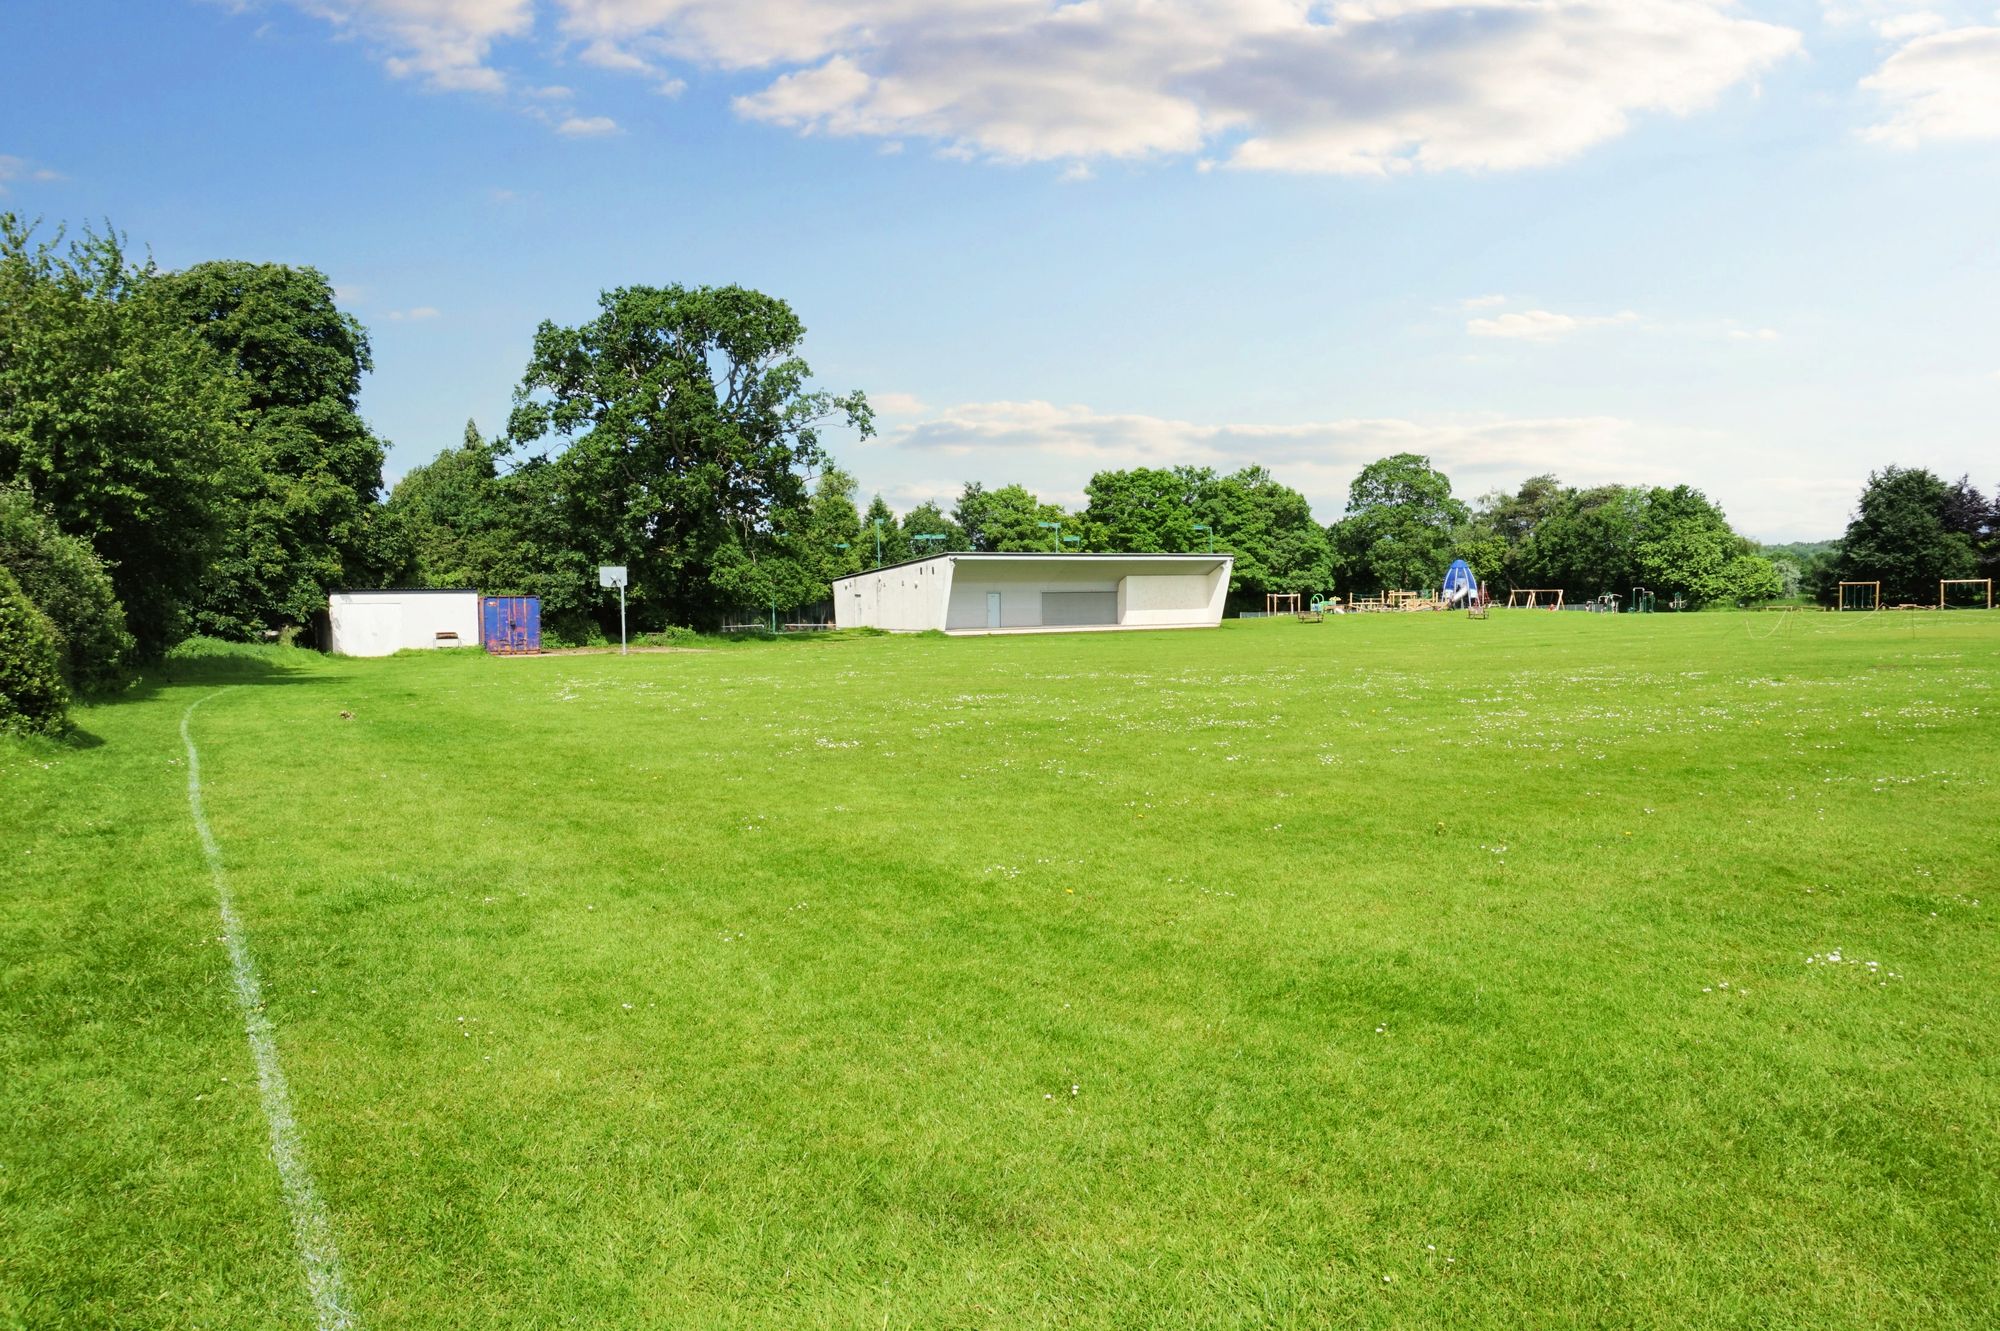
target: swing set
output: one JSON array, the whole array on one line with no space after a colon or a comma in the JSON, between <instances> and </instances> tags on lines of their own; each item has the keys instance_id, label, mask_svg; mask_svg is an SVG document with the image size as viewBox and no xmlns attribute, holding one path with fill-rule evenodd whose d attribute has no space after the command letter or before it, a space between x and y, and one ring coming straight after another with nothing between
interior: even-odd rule
<instances>
[{"instance_id":1,"label":"swing set","mask_svg":"<svg viewBox=\"0 0 2000 1331\"><path fill-rule=\"evenodd\" d=\"M1940 579L1938 609L1957 609L1962 608L1991 610L1994 606L1992 579L1959 578L1959 579ZM1947 604L1947 588L1953 586L1966 586L1978 589L1977 595L1983 595L1984 605L1969 605L1951 606Z\"/></svg>"}]
</instances>

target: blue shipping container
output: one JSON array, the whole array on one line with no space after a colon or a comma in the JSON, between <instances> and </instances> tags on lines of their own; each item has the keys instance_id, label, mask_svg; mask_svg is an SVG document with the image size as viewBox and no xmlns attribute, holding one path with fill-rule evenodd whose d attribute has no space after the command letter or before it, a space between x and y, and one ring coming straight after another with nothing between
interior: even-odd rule
<instances>
[{"instance_id":1,"label":"blue shipping container","mask_svg":"<svg viewBox=\"0 0 2000 1331\"><path fill-rule=\"evenodd\" d=\"M532 654L541 651L539 598L530 596L486 597L482 599L482 639L487 652L495 654Z\"/></svg>"}]
</instances>

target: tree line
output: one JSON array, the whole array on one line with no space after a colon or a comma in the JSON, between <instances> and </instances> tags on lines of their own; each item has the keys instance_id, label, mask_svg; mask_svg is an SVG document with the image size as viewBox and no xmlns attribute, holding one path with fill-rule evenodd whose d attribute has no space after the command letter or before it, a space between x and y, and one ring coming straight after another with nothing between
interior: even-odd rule
<instances>
[{"instance_id":1,"label":"tree line","mask_svg":"<svg viewBox=\"0 0 2000 1331\"><path fill-rule=\"evenodd\" d=\"M1969 483L1893 466L1871 476L1844 537L1821 545L1761 548L1735 531L1718 506L1692 487L1568 486L1547 475L1466 502L1427 457L1400 453L1361 468L1339 521L1319 523L1304 496L1256 465L1231 472L1189 466L1099 471L1074 512L1017 484L966 483L951 506L927 502L899 515L877 494L866 507L822 440L828 427L873 433L866 396L819 388L799 352L806 330L786 302L742 287L630 286L602 293L594 317L574 327L541 323L504 427L489 436L469 422L462 440L381 493L385 446L358 414L359 387L373 360L367 333L314 268L223 260L165 272L112 231L49 235L0 213L0 725L58 727L70 693L106 688L192 632L245 640L297 632L340 586L457 586L541 597L551 635L587 639L613 624L616 606L595 583L599 564L626 564L635 624L708 628L753 613L822 603L836 577L934 551L1220 551L1235 555L1232 598L1256 606L1267 592L1351 594L1435 586L1452 559L1464 558L1491 587L1562 587L1573 599L1644 586L1698 605L1831 593L1838 580L1882 581L1884 602L1931 600L1938 578L1992 574L1996 558L1995 503Z\"/></svg>"}]
</instances>

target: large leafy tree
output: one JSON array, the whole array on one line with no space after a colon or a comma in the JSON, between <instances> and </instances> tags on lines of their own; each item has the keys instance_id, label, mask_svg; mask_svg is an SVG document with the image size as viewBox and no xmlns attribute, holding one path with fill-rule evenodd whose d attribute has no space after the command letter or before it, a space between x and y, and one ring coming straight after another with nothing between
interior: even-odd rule
<instances>
[{"instance_id":1,"label":"large leafy tree","mask_svg":"<svg viewBox=\"0 0 2000 1331\"><path fill-rule=\"evenodd\" d=\"M523 484L499 474L493 446L484 441L475 423L468 420L461 445L408 472L391 491L382 517L386 570L393 579L424 587L469 587L498 594L519 594L524 570L517 566Z\"/></svg>"},{"instance_id":2,"label":"large leafy tree","mask_svg":"<svg viewBox=\"0 0 2000 1331\"><path fill-rule=\"evenodd\" d=\"M1891 466L1870 475L1846 532L1837 561L1840 578L1853 581L1880 581L1884 602L1933 603L1939 579L1970 576L1978 564L1973 535L1964 530L1970 513L1954 510L1975 509L1931 471Z\"/></svg>"},{"instance_id":3,"label":"large leafy tree","mask_svg":"<svg viewBox=\"0 0 2000 1331\"><path fill-rule=\"evenodd\" d=\"M950 516L934 501L926 501L911 509L902 519L901 530L902 558L944 551L961 551L974 549L964 528ZM942 541L917 541L919 536L942 536Z\"/></svg>"},{"instance_id":4,"label":"large leafy tree","mask_svg":"<svg viewBox=\"0 0 2000 1331\"><path fill-rule=\"evenodd\" d=\"M1204 548L1212 542L1212 533L1195 529L1205 525L1204 506L1219 479L1212 469L1181 466L1173 468L1143 468L1095 473L1086 488L1088 505L1081 518L1091 549L1118 552L1180 552Z\"/></svg>"},{"instance_id":5,"label":"large leafy tree","mask_svg":"<svg viewBox=\"0 0 2000 1331\"><path fill-rule=\"evenodd\" d=\"M357 414L361 377L373 367L367 334L354 318L338 309L330 283L316 269L221 260L162 275L153 283L155 295L236 370L247 393L246 435L250 466L242 473L243 487L229 507L224 541L206 567L195 609L195 624L205 632L242 637L279 624L306 622L331 588L366 581L373 572L371 523L379 496L384 449Z\"/></svg>"},{"instance_id":6,"label":"large leafy tree","mask_svg":"<svg viewBox=\"0 0 2000 1331\"><path fill-rule=\"evenodd\" d=\"M1769 559L1757 553L1754 544L1732 530L1721 509L1695 488L1683 485L1671 489L1655 488L1647 494L1636 545L1640 575L1653 590L1683 593L1696 604L1767 599L1781 592L1781 579Z\"/></svg>"},{"instance_id":7,"label":"large leafy tree","mask_svg":"<svg viewBox=\"0 0 2000 1331\"><path fill-rule=\"evenodd\" d=\"M1338 541L1352 575L1360 584L1380 589L1433 587L1441 580L1451 560L1455 532L1461 531L1471 516L1466 505L1453 497L1449 479L1423 456L1404 452L1364 466L1350 487L1347 515L1338 525Z\"/></svg>"},{"instance_id":8,"label":"large leafy tree","mask_svg":"<svg viewBox=\"0 0 2000 1331\"><path fill-rule=\"evenodd\" d=\"M632 570L631 600L655 622L714 623L726 607L750 596L790 594L792 574L760 571L763 563L786 560L778 533L797 528L808 507L803 471L821 463L820 430L832 418L872 433L872 417L861 393L838 396L810 387L810 370L798 354L805 328L784 301L736 286L620 288L601 295L597 317L575 328L542 323L510 419L509 441L517 450L548 439L546 498L563 531L546 533L568 549L551 553L551 579L572 583L559 602L580 608L594 601L593 562L624 563Z\"/></svg>"},{"instance_id":9,"label":"large leafy tree","mask_svg":"<svg viewBox=\"0 0 2000 1331\"><path fill-rule=\"evenodd\" d=\"M1508 560L1508 580L1515 587L1560 588L1573 598L1592 597L1609 591L1624 595L1649 580L1639 564L1638 545L1647 506L1646 491L1635 487L1613 485L1577 490L1565 488L1544 505Z\"/></svg>"},{"instance_id":10,"label":"large leafy tree","mask_svg":"<svg viewBox=\"0 0 2000 1331\"><path fill-rule=\"evenodd\" d=\"M89 540L107 565L141 655L155 656L186 632L189 607L225 537L228 504L247 484L243 419L249 403L238 374L159 294L159 275L152 264L131 261L117 235L88 233L71 243L39 240L11 215L0 215L0 481L24 482L64 532Z\"/></svg>"},{"instance_id":11,"label":"large leafy tree","mask_svg":"<svg viewBox=\"0 0 2000 1331\"><path fill-rule=\"evenodd\" d=\"M799 556L807 563L814 580L814 601L830 595L830 583L835 579L860 571L872 557L872 539L863 532L861 516L853 502L857 484L851 475L832 465L824 470L812 487L799 540Z\"/></svg>"},{"instance_id":12,"label":"large leafy tree","mask_svg":"<svg viewBox=\"0 0 2000 1331\"><path fill-rule=\"evenodd\" d=\"M1234 557L1230 591L1241 601L1259 600L1268 592L1311 594L1332 591L1336 580L1328 537L1303 495L1275 480L1264 467L1251 467L1217 478L1202 487L1199 516L1212 531L1193 534L1194 548L1231 553Z\"/></svg>"},{"instance_id":13,"label":"large leafy tree","mask_svg":"<svg viewBox=\"0 0 2000 1331\"><path fill-rule=\"evenodd\" d=\"M979 481L965 484L953 513L956 527L962 531L966 548L977 551L1052 552L1058 548L1059 534L1082 536L1081 525L1066 514L1059 505L1045 503L1019 483L988 490Z\"/></svg>"},{"instance_id":14,"label":"large leafy tree","mask_svg":"<svg viewBox=\"0 0 2000 1331\"><path fill-rule=\"evenodd\" d=\"M880 494L875 494L862 520L863 530L861 536L862 547L872 567L900 562L909 557L909 546L903 529L895 514Z\"/></svg>"}]
</instances>

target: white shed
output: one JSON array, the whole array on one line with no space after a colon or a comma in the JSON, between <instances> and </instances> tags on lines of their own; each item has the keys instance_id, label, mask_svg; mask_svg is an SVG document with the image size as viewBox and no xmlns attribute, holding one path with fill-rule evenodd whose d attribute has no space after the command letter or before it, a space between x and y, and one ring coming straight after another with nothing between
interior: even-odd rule
<instances>
[{"instance_id":1,"label":"white shed","mask_svg":"<svg viewBox=\"0 0 2000 1331\"><path fill-rule=\"evenodd\" d=\"M955 634L1210 627L1221 623L1233 559L1223 554L956 553L921 558L835 580L832 589L838 627L874 627L894 631L940 630Z\"/></svg>"},{"instance_id":2,"label":"white shed","mask_svg":"<svg viewBox=\"0 0 2000 1331\"><path fill-rule=\"evenodd\" d=\"M382 589L337 591L329 595L329 650L335 654L355 656L386 656L403 649L479 645L481 641L480 595L476 590Z\"/></svg>"}]
</instances>

